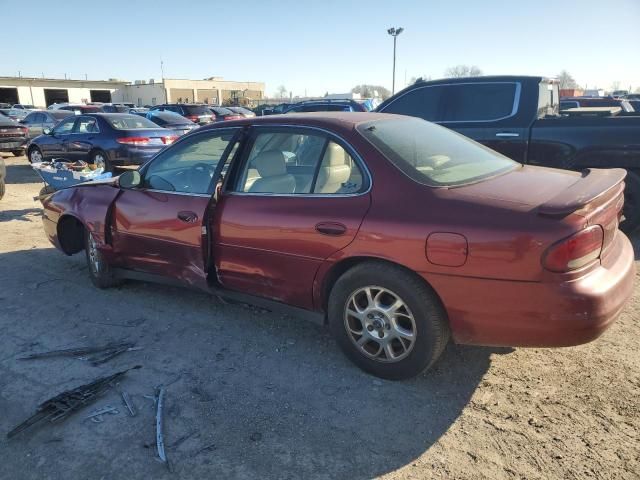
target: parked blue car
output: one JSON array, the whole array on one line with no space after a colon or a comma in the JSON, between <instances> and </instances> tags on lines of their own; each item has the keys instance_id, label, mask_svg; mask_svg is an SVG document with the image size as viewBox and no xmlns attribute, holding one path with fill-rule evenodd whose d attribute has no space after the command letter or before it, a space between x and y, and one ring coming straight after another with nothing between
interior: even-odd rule
<instances>
[{"instance_id":1,"label":"parked blue car","mask_svg":"<svg viewBox=\"0 0 640 480\"><path fill-rule=\"evenodd\" d=\"M135 165L143 164L163 148L178 138L175 132L161 127L141 116L132 114L94 113L69 117L63 120L52 129L45 129L43 134L32 140L27 151L29 162L36 163L44 160L61 159L69 161L83 160L101 167L110 172L114 166Z\"/></svg>"}]
</instances>

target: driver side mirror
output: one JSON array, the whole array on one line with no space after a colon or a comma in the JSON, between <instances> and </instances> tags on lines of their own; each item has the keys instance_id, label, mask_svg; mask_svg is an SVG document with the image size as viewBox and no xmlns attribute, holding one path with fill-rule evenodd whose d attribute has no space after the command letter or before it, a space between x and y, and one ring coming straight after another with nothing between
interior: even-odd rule
<instances>
[{"instance_id":1,"label":"driver side mirror","mask_svg":"<svg viewBox=\"0 0 640 480\"><path fill-rule=\"evenodd\" d=\"M138 170L127 170L119 176L118 182L119 188L129 189L139 187L142 183L142 178Z\"/></svg>"},{"instance_id":2,"label":"driver side mirror","mask_svg":"<svg viewBox=\"0 0 640 480\"><path fill-rule=\"evenodd\" d=\"M48 135L52 135L53 131L53 129L48 127L45 127L43 130L43 134Z\"/></svg>"}]
</instances>

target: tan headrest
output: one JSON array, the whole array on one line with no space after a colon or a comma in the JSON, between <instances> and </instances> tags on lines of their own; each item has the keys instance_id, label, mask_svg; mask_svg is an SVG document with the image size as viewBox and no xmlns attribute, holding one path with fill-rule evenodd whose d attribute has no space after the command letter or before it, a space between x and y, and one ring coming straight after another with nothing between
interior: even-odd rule
<instances>
[{"instance_id":1,"label":"tan headrest","mask_svg":"<svg viewBox=\"0 0 640 480\"><path fill-rule=\"evenodd\" d=\"M325 167L338 166L347 164L346 157L346 153L344 149L336 143L330 142L327 147L326 151L323 158L322 166Z\"/></svg>"},{"instance_id":2,"label":"tan headrest","mask_svg":"<svg viewBox=\"0 0 640 480\"><path fill-rule=\"evenodd\" d=\"M286 161L283 152L276 150L271 150L262 152L251 162L262 178L280 175L284 175L287 173L286 168Z\"/></svg>"}]
</instances>

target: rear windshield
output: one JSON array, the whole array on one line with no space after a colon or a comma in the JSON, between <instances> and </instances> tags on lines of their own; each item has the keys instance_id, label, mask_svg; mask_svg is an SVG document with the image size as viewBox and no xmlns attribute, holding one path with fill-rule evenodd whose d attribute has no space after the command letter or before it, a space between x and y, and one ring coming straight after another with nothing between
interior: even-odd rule
<instances>
[{"instance_id":1,"label":"rear windshield","mask_svg":"<svg viewBox=\"0 0 640 480\"><path fill-rule=\"evenodd\" d=\"M117 130L140 129L151 129L158 128L158 126L146 118L136 115L119 115L117 116L106 117L106 119L111 126Z\"/></svg>"},{"instance_id":2,"label":"rear windshield","mask_svg":"<svg viewBox=\"0 0 640 480\"><path fill-rule=\"evenodd\" d=\"M168 123L193 123L184 117L176 113L167 111L153 111L150 116L150 120L153 121L157 119L163 120Z\"/></svg>"},{"instance_id":3,"label":"rear windshield","mask_svg":"<svg viewBox=\"0 0 640 480\"><path fill-rule=\"evenodd\" d=\"M233 115L234 112L233 112L227 108L223 107L210 107L208 108L212 111L217 115Z\"/></svg>"},{"instance_id":4,"label":"rear windshield","mask_svg":"<svg viewBox=\"0 0 640 480\"><path fill-rule=\"evenodd\" d=\"M60 119L65 118L73 114L74 113L66 110L52 110L47 113L56 119Z\"/></svg>"},{"instance_id":5,"label":"rear windshield","mask_svg":"<svg viewBox=\"0 0 640 480\"><path fill-rule=\"evenodd\" d=\"M397 167L415 181L431 186L452 186L461 185L477 181L517 168L519 164L453 131L417 118L400 118L368 122L358 125L357 130L376 147Z\"/></svg>"},{"instance_id":6,"label":"rear windshield","mask_svg":"<svg viewBox=\"0 0 640 480\"><path fill-rule=\"evenodd\" d=\"M211 112L210 112L208 108L204 106L194 105L183 105L184 110L186 114L191 115L210 115Z\"/></svg>"}]
</instances>

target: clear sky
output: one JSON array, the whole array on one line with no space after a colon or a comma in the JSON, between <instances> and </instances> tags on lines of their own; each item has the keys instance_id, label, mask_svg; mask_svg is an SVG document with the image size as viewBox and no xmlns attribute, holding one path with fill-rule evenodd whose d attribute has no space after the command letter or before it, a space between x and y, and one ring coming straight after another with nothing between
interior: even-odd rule
<instances>
[{"instance_id":1,"label":"clear sky","mask_svg":"<svg viewBox=\"0 0 640 480\"><path fill-rule=\"evenodd\" d=\"M478 65L485 74L534 74L553 76L566 68L582 86L609 88L617 80L622 88L640 88L640 0L533 0L529 1L467 0L270 1L266 0L223 1L171 0L63 0L0 0L3 21L0 30L0 75L44 76L98 79L117 78L131 80L161 77L160 62L163 58L165 77L200 79L214 75L238 81L264 81L269 95L282 84L295 95L317 95L343 92L360 83L377 84L391 88L392 38L385 32L389 26L403 26L405 30L398 38L397 87L403 87L406 79L416 76L442 77L446 67L462 64Z\"/></svg>"}]
</instances>

